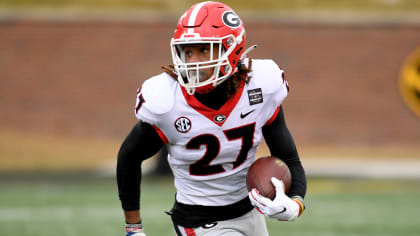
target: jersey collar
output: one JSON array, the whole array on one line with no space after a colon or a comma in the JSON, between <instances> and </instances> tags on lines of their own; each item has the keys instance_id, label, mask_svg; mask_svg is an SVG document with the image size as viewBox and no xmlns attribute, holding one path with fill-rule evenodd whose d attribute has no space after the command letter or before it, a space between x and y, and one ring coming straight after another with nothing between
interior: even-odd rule
<instances>
[{"instance_id":1,"label":"jersey collar","mask_svg":"<svg viewBox=\"0 0 420 236\"><path fill-rule=\"evenodd\" d=\"M183 95L186 101L191 107L217 125L222 126L229 116L232 111L239 101L242 95L245 83L246 82L242 81L236 93L223 104L222 107L217 110L208 107L203 104L193 95L189 95L185 89L180 85Z\"/></svg>"}]
</instances>

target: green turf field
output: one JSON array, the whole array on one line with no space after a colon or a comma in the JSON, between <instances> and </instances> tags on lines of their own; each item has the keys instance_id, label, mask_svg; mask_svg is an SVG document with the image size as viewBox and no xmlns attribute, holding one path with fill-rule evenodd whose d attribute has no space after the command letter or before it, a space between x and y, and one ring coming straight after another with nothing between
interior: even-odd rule
<instances>
[{"instance_id":1,"label":"green turf field","mask_svg":"<svg viewBox=\"0 0 420 236\"><path fill-rule=\"evenodd\" d=\"M45 176L41 179L29 177L17 180L10 177L0 179L0 235L39 236L82 236L86 235L105 236L123 235L123 220L117 195L116 184L114 178L107 178L103 179L79 176L68 179L54 176ZM399 181L327 180L313 179L309 181L306 201L308 208L302 217L296 222L291 223L268 220L270 235L310 235L369 236L376 235L384 236L399 235L409 236L420 235L420 227L418 213L420 209L420 181ZM174 235L169 217L163 212L171 208L174 190L170 179L152 180L148 178L143 181L142 210L143 222L148 236L159 236Z\"/></svg>"}]
</instances>

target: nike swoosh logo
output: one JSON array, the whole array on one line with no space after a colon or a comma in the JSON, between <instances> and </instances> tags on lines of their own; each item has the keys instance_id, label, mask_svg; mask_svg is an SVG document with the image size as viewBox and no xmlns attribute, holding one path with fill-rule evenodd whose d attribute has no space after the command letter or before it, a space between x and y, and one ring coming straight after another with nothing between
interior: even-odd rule
<instances>
[{"instance_id":1,"label":"nike swoosh logo","mask_svg":"<svg viewBox=\"0 0 420 236\"><path fill-rule=\"evenodd\" d=\"M202 227L206 229L209 229L214 227L218 224L216 222L214 223L208 223L203 225Z\"/></svg>"},{"instance_id":2,"label":"nike swoosh logo","mask_svg":"<svg viewBox=\"0 0 420 236\"><path fill-rule=\"evenodd\" d=\"M285 207L284 208L282 211L278 212L278 214L283 213L288 209Z\"/></svg>"},{"instance_id":3,"label":"nike swoosh logo","mask_svg":"<svg viewBox=\"0 0 420 236\"><path fill-rule=\"evenodd\" d=\"M256 110L254 109L244 114L242 112L240 115L241 119L245 118L247 116Z\"/></svg>"}]
</instances>

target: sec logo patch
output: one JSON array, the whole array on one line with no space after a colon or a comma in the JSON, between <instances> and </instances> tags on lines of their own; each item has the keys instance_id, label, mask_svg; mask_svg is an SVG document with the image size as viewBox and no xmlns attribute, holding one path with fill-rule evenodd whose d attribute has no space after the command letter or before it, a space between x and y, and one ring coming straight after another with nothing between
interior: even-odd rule
<instances>
[{"instance_id":1,"label":"sec logo patch","mask_svg":"<svg viewBox=\"0 0 420 236\"><path fill-rule=\"evenodd\" d=\"M182 133L188 133L186 132L190 131L192 125L190 119L186 117L179 117L175 122L175 127L177 130L178 131Z\"/></svg>"}]
</instances>

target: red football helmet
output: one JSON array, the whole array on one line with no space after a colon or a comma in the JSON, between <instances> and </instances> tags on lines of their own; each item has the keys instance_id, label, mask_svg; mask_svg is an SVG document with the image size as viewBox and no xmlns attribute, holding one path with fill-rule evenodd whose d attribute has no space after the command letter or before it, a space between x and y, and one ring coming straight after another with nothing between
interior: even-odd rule
<instances>
[{"instance_id":1,"label":"red football helmet","mask_svg":"<svg viewBox=\"0 0 420 236\"><path fill-rule=\"evenodd\" d=\"M242 22L235 12L228 6L222 3L209 1L196 4L186 11L179 20L173 37L171 41L171 50L174 67L180 84L186 89L189 94L200 93L207 93L223 82L238 70L237 66L244 52L245 38L245 30ZM209 59L205 61L190 63L186 63L183 47L187 45L196 45L203 44L209 45L211 54ZM203 81L200 81L200 70L213 68L213 73L211 77ZM213 48L218 48L218 55L213 55Z\"/></svg>"}]
</instances>

